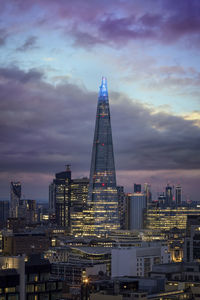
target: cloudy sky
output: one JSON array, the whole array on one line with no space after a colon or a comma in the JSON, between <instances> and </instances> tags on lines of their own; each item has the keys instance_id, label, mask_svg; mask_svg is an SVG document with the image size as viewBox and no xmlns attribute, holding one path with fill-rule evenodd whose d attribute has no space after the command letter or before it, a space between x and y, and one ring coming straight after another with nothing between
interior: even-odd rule
<instances>
[{"instance_id":1,"label":"cloudy sky","mask_svg":"<svg viewBox=\"0 0 200 300\"><path fill-rule=\"evenodd\" d=\"M64 170L66 164L71 164L74 178L89 175L90 164L98 91L102 75L106 76L108 80L115 158L118 184L125 186L127 192L133 191L133 183L151 183L155 198L168 182L175 185L179 183L183 186L184 199L199 200L200 156L200 20L200 0L194 0L61 0L1 0L0 5L0 126L1 133L0 146L0 199L9 199L9 181L21 181L24 197L36 199L48 199L48 185L56 172Z\"/></svg>"}]
</instances>

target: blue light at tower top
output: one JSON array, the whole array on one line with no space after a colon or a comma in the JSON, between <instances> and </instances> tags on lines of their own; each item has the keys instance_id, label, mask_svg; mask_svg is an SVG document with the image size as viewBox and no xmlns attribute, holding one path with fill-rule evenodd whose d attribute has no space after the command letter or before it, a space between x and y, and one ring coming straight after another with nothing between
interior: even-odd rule
<instances>
[{"instance_id":1,"label":"blue light at tower top","mask_svg":"<svg viewBox=\"0 0 200 300\"><path fill-rule=\"evenodd\" d=\"M99 89L99 100L109 101L108 100L108 94L107 81L106 77L102 77L102 80L101 85Z\"/></svg>"}]
</instances>

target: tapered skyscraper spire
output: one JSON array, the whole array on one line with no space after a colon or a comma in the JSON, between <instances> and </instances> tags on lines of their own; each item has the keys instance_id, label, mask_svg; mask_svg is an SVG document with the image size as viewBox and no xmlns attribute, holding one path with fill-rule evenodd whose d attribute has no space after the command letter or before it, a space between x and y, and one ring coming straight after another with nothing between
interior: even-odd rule
<instances>
[{"instance_id":1,"label":"tapered skyscraper spire","mask_svg":"<svg viewBox=\"0 0 200 300\"><path fill-rule=\"evenodd\" d=\"M92 157L90 173L90 179L88 199L88 203L91 214L91 224L90 229L93 234L99 236L105 235L111 231L119 228L118 211L117 191L116 184L116 179L114 159L113 148L112 135L110 119L110 114L108 96L107 81L105 77L103 77L99 92L94 138L92 153Z\"/></svg>"}]
</instances>

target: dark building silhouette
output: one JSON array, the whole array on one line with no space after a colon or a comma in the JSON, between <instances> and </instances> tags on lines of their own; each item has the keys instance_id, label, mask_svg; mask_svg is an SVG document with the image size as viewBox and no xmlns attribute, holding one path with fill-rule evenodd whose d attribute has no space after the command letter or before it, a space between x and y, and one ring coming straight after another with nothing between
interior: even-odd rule
<instances>
[{"instance_id":1,"label":"dark building silhouette","mask_svg":"<svg viewBox=\"0 0 200 300\"><path fill-rule=\"evenodd\" d=\"M120 225L120 229L125 229L125 221L126 205L126 201L125 197L124 188L123 186L117 186L118 202L119 219Z\"/></svg>"},{"instance_id":2,"label":"dark building silhouette","mask_svg":"<svg viewBox=\"0 0 200 300\"><path fill-rule=\"evenodd\" d=\"M144 192L146 199L146 207L147 207L151 204L152 200L151 185L147 183L145 183L144 186Z\"/></svg>"},{"instance_id":3,"label":"dark building silhouette","mask_svg":"<svg viewBox=\"0 0 200 300\"><path fill-rule=\"evenodd\" d=\"M134 193L141 193L141 184L134 184Z\"/></svg>"},{"instance_id":4,"label":"dark building silhouette","mask_svg":"<svg viewBox=\"0 0 200 300\"><path fill-rule=\"evenodd\" d=\"M171 186L170 187L168 183L165 190L166 202L166 206L171 206L173 202L173 190Z\"/></svg>"},{"instance_id":5,"label":"dark building silhouette","mask_svg":"<svg viewBox=\"0 0 200 300\"><path fill-rule=\"evenodd\" d=\"M175 188L175 201L177 206L181 205L182 201L182 189L180 185L177 185Z\"/></svg>"},{"instance_id":6,"label":"dark building silhouette","mask_svg":"<svg viewBox=\"0 0 200 300\"><path fill-rule=\"evenodd\" d=\"M0 201L0 226L2 227L6 225L6 222L9 216L9 201Z\"/></svg>"},{"instance_id":7,"label":"dark building silhouette","mask_svg":"<svg viewBox=\"0 0 200 300\"><path fill-rule=\"evenodd\" d=\"M54 189L55 187L54 191L55 199L54 197L55 205L56 223L60 226L70 228L70 211L71 191L71 172L70 167L68 164L66 171L61 172L56 174L54 181L53 179Z\"/></svg>"},{"instance_id":8,"label":"dark building silhouette","mask_svg":"<svg viewBox=\"0 0 200 300\"><path fill-rule=\"evenodd\" d=\"M21 196L21 183L19 182L11 182L10 189L10 217L17 218L18 216L18 209Z\"/></svg>"}]
</instances>

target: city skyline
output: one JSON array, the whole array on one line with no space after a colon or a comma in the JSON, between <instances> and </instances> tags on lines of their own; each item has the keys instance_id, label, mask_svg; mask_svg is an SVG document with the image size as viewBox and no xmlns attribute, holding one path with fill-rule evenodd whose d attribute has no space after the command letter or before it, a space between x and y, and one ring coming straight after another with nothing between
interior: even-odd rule
<instances>
[{"instance_id":1,"label":"city skyline","mask_svg":"<svg viewBox=\"0 0 200 300\"><path fill-rule=\"evenodd\" d=\"M142 183L147 182L152 185L154 193L163 189L168 181L172 184L180 184L187 195L193 200L198 200L200 171L199 141L200 135L199 91L200 60L198 55L200 27L199 19L200 5L198 1L129 1L84 1L45 1L12 1L1 2L0 45L0 67L1 149L1 166L0 179L1 199L8 199L10 181L21 181L25 198L48 199L48 186L56 172L60 172L67 163L71 164L74 177L89 176L89 169L98 83L103 74L109 79L110 98L117 181L117 185L124 185L127 192L133 191L133 183Z\"/></svg>"}]
</instances>

